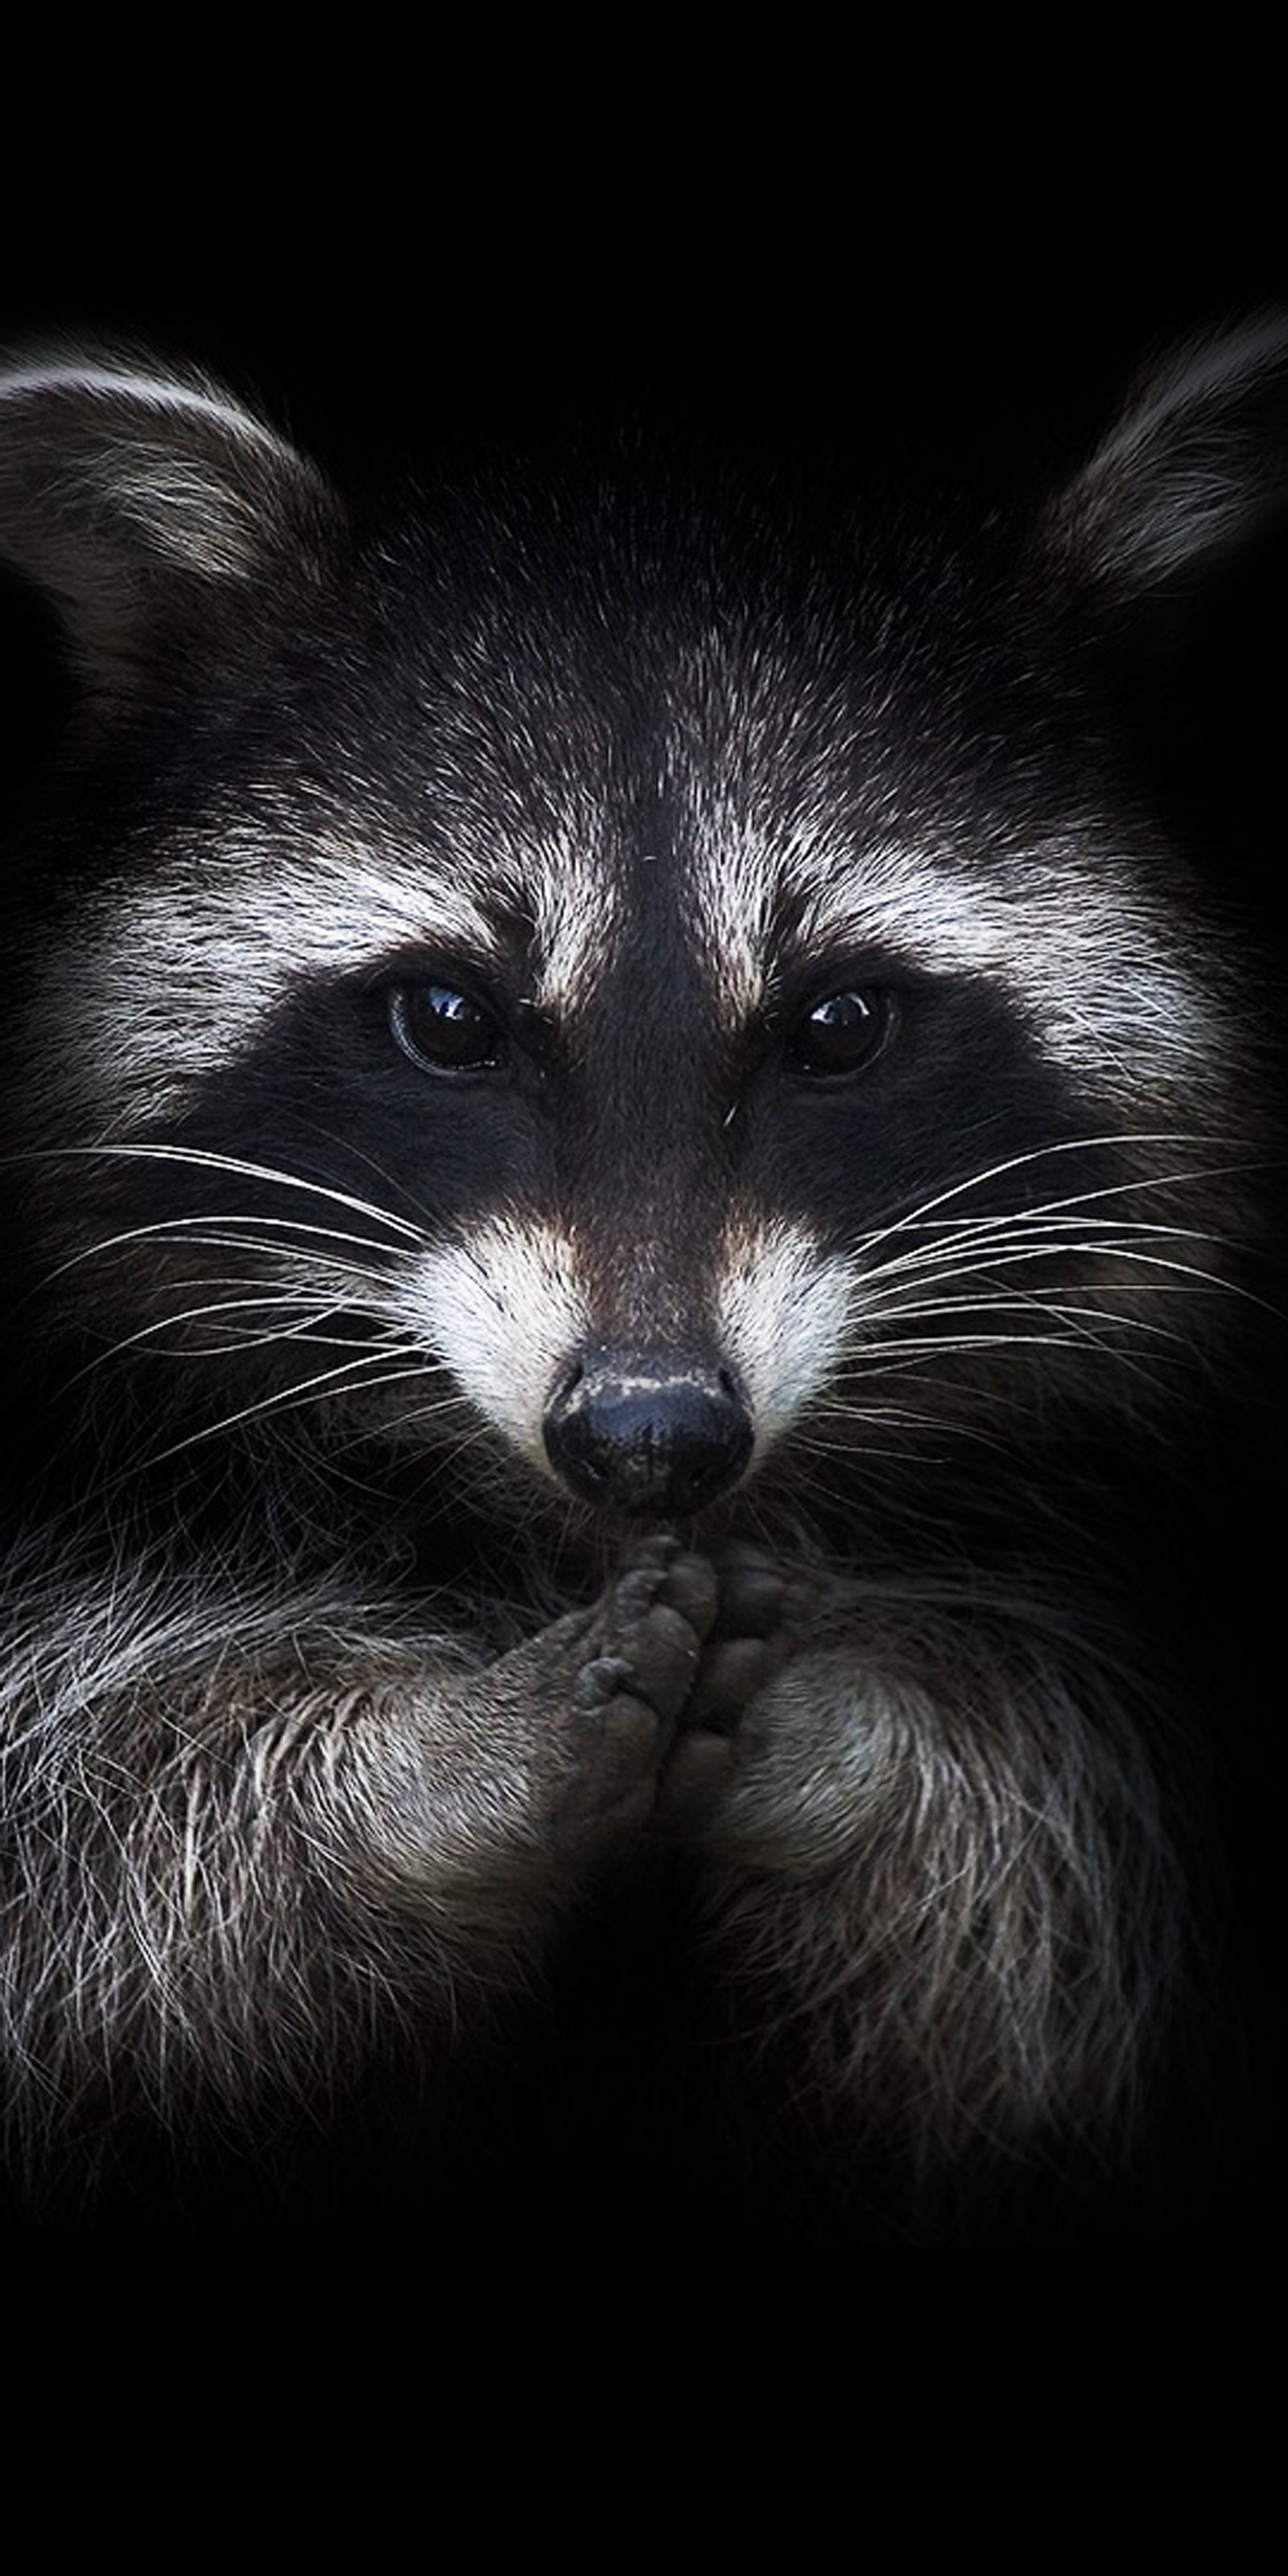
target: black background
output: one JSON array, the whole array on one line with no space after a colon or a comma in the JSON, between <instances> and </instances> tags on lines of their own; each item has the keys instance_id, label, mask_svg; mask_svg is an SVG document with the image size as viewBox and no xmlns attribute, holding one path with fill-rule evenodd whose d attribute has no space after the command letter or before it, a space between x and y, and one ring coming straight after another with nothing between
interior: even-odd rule
<instances>
[{"instance_id":1,"label":"black background","mask_svg":"<svg viewBox=\"0 0 1288 2576\"><path fill-rule=\"evenodd\" d=\"M1199 152L1125 204L1103 180L1104 145L1088 140L1086 166L1045 171L951 168L928 156L878 178L861 132L769 141L763 130L706 152L695 115L682 136L598 130L592 156L560 129L443 147L442 133L422 138L423 181L392 143L393 179L349 168L341 130L302 177L274 173L272 137L183 151L128 150L45 170L40 197L3 181L7 247L0 274L0 348L58 333L127 339L199 361L263 398L300 440L339 468L484 432L523 437L568 417L640 413L795 444L822 440L884 467L1004 480L1013 457L1084 452L1141 355L1191 331L1288 301L1288 226L1212 187Z\"/></svg>"}]
</instances>

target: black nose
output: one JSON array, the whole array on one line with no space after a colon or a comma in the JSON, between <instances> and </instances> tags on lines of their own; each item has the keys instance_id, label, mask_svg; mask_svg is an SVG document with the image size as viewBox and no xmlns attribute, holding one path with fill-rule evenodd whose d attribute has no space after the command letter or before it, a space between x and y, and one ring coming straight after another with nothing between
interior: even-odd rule
<instances>
[{"instance_id":1,"label":"black nose","mask_svg":"<svg viewBox=\"0 0 1288 2576\"><path fill-rule=\"evenodd\" d=\"M573 1493L599 1507L664 1516L690 1514L711 1502L735 1483L752 1451L751 1417L730 1373L724 1369L677 1372L652 1362L632 1365L616 1354L611 1362L575 1369L556 1393L547 1410L543 1434L550 1463Z\"/></svg>"}]
</instances>

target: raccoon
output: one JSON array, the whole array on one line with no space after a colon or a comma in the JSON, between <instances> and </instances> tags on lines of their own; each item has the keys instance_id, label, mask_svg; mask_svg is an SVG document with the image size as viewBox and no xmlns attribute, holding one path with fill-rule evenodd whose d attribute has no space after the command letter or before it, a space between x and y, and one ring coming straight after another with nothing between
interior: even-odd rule
<instances>
[{"instance_id":1,"label":"raccoon","mask_svg":"<svg viewBox=\"0 0 1288 2576\"><path fill-rule=\"evenodd\" d=\"M58 655L57 717L10 802L6 1343L12 1355L3 1582L4 2143L12 2213L77 2224L400 2212L418 2227L764 2235L827 2246L1053 2241L1183 2226L1233 2185L1255 1949L1229 1896L1251 1688L1246 1534L1275 1361L1273 1019L1250 926L1147 755L1176 638L1283 503L1286 327L1276 318L1220 333L1155 362L1079 470L975 515L858 490L843 464L771 468L629 430L542 458L481 456L393 498L342 494L257 408L200 374L121 349L41 352L0 374L0 555Z\"/></svg>"}]
</instances>

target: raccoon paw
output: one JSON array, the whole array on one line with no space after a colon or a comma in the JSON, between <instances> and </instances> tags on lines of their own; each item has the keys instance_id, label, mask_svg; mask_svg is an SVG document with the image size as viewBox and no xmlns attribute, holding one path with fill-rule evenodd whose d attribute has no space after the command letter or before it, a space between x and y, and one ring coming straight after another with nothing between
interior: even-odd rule
<instances>
[{"instance_id":1,"label":"raccoon paw","mask_svg":"<svg viewBox=\"0 0 1288 2576\"><path fill-rule=\"evenodd\" d=\"M813 1607L816 1587L810 1579L747 1544L729 1544L713 1560L719 1596L695 1682L681 1713L679 1734L667 1761L659 1814L662 1825L682 1830L695 1824L729 1777L734 1736L745 1709L769 1684L792 1651Z\"/></svg>"},{"instance_id":2,"label":"raccoon paw","mask_svg":"<svg viewBox=\"0 0 1288 2576\"><path fill-rule=\"evenodd\" d=\"M678 1541L662 1538L645 1543L620 1570L581 1633L581 1658L571 1691L573 1726L569 1747L574 1766L552 1819L557 1834L589 1838L604 1830L626 1831L647 1821L657 1794L662 1764L700 1668L703 1643L717 1611L717 1582L708 1561L681 1551Z\"/></svg>"},{"instance_id":3,"label":"raccoon paw","mask_svg":"<svg viewBox=\"0 0 1288 2576\"><path fill-rule=\"evenodd\" d=\"M809 1576L783 1566L762 1551L745 1544L729 1544L714 1559L719 1599L695 1686L684 1708L683 1727L728 1735L733 1731L744 1709L771 1680L793 1648L814 1605L816 1587Z\"/></svg>"},{"instance_id":4,"label":"raccoon paw","mask_svg":"<svg viewBox=\"0 0 1288 2576\"><path fill-rule=\"evenodd\" d=\"M677 1720L697 1677L703 1643L718 1612L716 1574L706 1559L685 1553L676 1539L658 1538L643 1545L624 1566L604 1595L590 1635L608 1649L584 1666L578 1695L593 1700L600 1692L593 1678L606 1663L623 1667L628 1677L623 1686L668 1721Z\"/></svg>"}]
</instances>

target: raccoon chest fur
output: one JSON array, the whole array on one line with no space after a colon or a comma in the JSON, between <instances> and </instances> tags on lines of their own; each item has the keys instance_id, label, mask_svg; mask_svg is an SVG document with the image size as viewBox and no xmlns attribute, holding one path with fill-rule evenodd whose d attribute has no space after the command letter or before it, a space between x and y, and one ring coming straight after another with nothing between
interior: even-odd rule
<instances>
[{"instance_id":1,"label":"raccoon chest fur","mask_svg":"<svg viewBox=\"0 0 1288 2576\"><path fill-rule=\"evenodd\" d=\"M1283 332L1263 323L1164 361L1079 474L1041 505L971 527L861 506L835 471L790 482L638 446L487 471L377 513L352 507L269 423L218 385L109 352L33 356L0 370L0 553L58 628L66 730L12 833L7 1186L14 1399L0 1681L5 1814L4 2108L11 2207L42 2219L297 2213L450 2194L591 2230L608 2173L668 2226L746 2226L836 2244L1076 2236L1165 2223L1209 2185L1205 2146L1172 2170L1223 2083L1206 2036L1227 2021L1211 1704L1232 1662L1204 1592L1265 1398L1273 1122L1251 943L1151 797L1114 681L1283 500Z\"/></svg>"}]
</instances>

